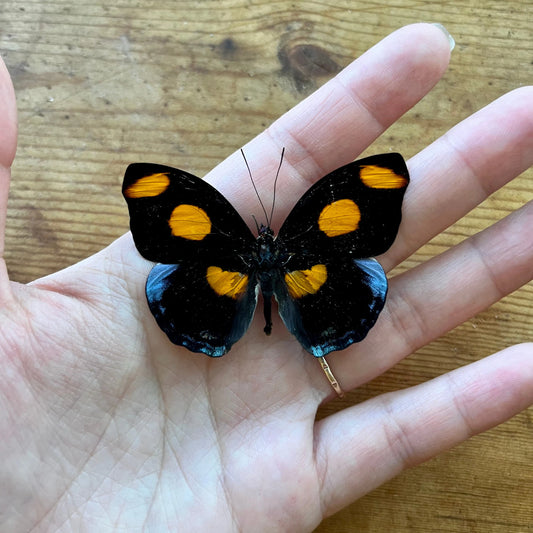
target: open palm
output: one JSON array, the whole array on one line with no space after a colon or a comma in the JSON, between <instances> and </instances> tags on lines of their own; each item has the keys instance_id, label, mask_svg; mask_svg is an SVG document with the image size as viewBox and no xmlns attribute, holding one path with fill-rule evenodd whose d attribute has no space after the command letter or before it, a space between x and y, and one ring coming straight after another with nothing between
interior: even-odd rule
<instances>
[{"instance_id":1,"label":"open palm","mask_svg":"<svg viewBox=\"0 0 533 533\"><path fill-rule=\"evenodd\" d=\"M533 402L533 345L518 345L421 386L376 398L315 423L316 408L334 393L315 359L301 349L276 318L271 338L263 334L261 317L256 317L249 331L224 358L211 359L172 345L156 325L145 302L144 283L152 265L139 256L129 233L96 255L72 267L25 286L8 281L5 263L0 259L0 394L1 408L0 527L1 531L168 531L233 531L310 530L327 516L400 472L515 414ZM259 187L268 192L282 146L287 150L273 227L278 227L293 202L319 177L356 157L397 118L430 90L445 70L449 54L448 42L440 30L430 25L414 25L392 34L245 147ZM391 280L388 301L379 321L364 342L331 356L330 365L347 391L375 377L409 354L533 278L532 205L528 204L501 222L429 262ZM463 122L408 162L412 179L404 205L404 219L394 246L379 259L387 271L533 163L533 93L529 87L510 93ZM0 250L2 254L9 171L16 145L15 103L7 72L2 65L0 84ZM234 154L207 177L243 213L256 203L240 155Z\"/></svg>"}]
</instances>

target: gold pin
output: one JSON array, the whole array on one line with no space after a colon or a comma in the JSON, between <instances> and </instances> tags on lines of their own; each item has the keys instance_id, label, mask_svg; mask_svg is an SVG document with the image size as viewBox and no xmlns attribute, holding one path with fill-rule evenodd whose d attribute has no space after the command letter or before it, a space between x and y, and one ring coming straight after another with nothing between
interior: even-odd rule
<instances>
[{"instance_id":1,"label":"gold pin","mask_svg":"<svg viewBox=\"0 0 533 533\"><path fill-rule=\"evenodd\" d=\"M344 392L340 386L337 380L333 374L324 356L318 358L320 364L326 376L332 387L340 398L344 397Z\"/></svg>"}]
</instances>

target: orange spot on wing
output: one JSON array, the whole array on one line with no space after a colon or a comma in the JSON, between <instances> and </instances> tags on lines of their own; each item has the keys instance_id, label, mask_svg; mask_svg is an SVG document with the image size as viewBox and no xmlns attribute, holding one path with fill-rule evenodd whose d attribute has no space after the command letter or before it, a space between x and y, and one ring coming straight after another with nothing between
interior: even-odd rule
<instances>
[{"instance_id":1,"label":"orange spot on wing","mask_svg":"<svg viewBox=\"0 0 533 533\"><path fill-rule=\"evenodd\" d=\"M398 189L406 187L409 181L403 176L397 174L391 169L374 165L367 165L360 168L360 176L361 180L367 187L378 189Z\"/></svg>"},{"instance_id":2,"label":"orange spot on wing","mask_svg":"<svg viewBox=\"0 0 533 533\"><path fill-rule=\"evenodd\" d=\"M198 206L186 204L179 204L173 211L168 222L174 236L181 237L186 239L199 241L206 237L211 232L211 222L209 217L205 211Z\"/></svg>"},{"instance_id":3,"label":"orange spot on wing","mask_svg":"<svg viewBox=\"0 0 533 533\"><path fill-rule=\"evenodd\" d=\"M351 199L341 199L325 206L319 216L318 223L320 230L324 232L328 237L333 237L349 233L355 230L358 226L361 216L359 208Z\"/></svg>"},{"instance_id":4,"label":"orange spot on wing","mask_svg":"<svg viewBox=\"0 0 533 533\"><path fill-rule=\"evenodd\" d=\"M327 279L327 269L325 265L321 264L317 264L306 270L298 270L286 273L284 277L286 283L291 297L296 298L300 298L308 294L315 294L320 289Z\"/></svg>"},{"instance_id":5,"label":"orange spot on wing","mask_svg":"<svg viewBox=\"0 0 533 533\"><path fill-rule=\"evenodd\" d=\"M159 195L166 191L170 183L167 173L156 173L139 179L127 188L124 193L127 198L132 198L134 199L148 197L154 197Z\"/></svg>"},{"instance_id":6,"label":"orange spot on wing","mask_svg":"<svg viewBox=\"0 0 533 533\"><path fill-rule=\"evenodd\" d=\"M220 296L227 296L231 298L236 299L240 296L245 293L248 283L248 275L237 272L225 271L219 267L211 266L207 270L206 279L213 290Z\"/></svg>"}]
</instances>

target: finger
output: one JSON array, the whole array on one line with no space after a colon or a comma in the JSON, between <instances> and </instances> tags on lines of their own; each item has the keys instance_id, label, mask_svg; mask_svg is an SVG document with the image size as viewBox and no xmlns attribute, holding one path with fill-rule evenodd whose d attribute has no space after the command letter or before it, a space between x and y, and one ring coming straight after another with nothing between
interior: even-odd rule
<instances>
[{"instance_id":1,"label":"finger","mask_svg":"<svg viewBox=\"0 0 533 533\"><path fill-rule=\"evenodd\" d=\"M533 403L533 344L523 344L506 349L492 356L413 388L384 395L340 412L316 423L317 466L322 485L323 506L326 517L408 468L423 462L477 434L503 422Z\"/></svg>"},{"instance_id":2,"label":"finger","mask_svg":"<svg viewBox=\"0 0 533 533\"><path fill-rule=\"evenodd\" d=\"M335 168L353 159L399 117L423 97L438 81L447 67L450 51L448 37L432 24L415 24L396 31L368 51L322 87L274 123L270 128L246 145L245 152L251 164L255 181L268 205L274 177L282 147L286 148L283 175L284 193L276 199L276 218L284 219L291 205L316 180ZM242 212L255 202L241 154L237 152L211 172L207 178Z\"/></svg>"},{"instance_id":3,"label":"finger","mask_svg":"<svg viewBox=\"0 0 533 533\"><path fill-rule=\"evenodd\" d=\"M447 252L393 280L391 305L388 310L387 325L397 331L401 330L401 334L395 336L393 351L413 351L460 324L533 279L533 245L530 230L533 225L533 201L486 230L470 238ZM411 314L410 319L406 319L407 314Z\"/></svg>"},{"instance_id":4,"label":"finger","mask_svg":"<svg viewBox=\"0 0 533 533\"><path fill-rule=\"evenodd\" d=\"M533 225L533 201L489 228L440 255L392 279L386 305L376 325L365 340L346 356L342 353L330 362L343 387L349 389L368 381L386 370L411 353L465 321L529 281L533 278L533 246L530 229Z\"/></svg>"},{"instance_id":5,"label":"finger","mask_svg":"<svg viewBox=\"0 0 533 533\"><path fill-rule=\"evenodd\" d=\"M411 254L433 237L458 220L503 185L533 165L533 87L525 87L510 92L460 123L409 161L409 167L412 180L404 201L404 215L398 236L393 246L380 260L387 271Z\"/></svg>"},{"instance_id":6,"label":"finger","mask_svg":"<svg viewBox=\"0 0 533 533\"><path fill-rule=\"evenodd\" d=\"M10 177L10 167L14 158L16 147L16 106L14 92L10 77L4 62L0 58L0 296L5 293L7 286L7 272L3 258L5 242L5 230L8 194Z\"/></svg>"}]
</instances>

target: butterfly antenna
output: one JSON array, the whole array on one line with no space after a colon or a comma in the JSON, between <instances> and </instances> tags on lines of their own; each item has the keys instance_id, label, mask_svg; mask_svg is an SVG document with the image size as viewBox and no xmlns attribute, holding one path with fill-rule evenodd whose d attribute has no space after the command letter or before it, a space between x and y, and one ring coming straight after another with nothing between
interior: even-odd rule
<instances>
[{"instance_id":1,"label":"butterfly antenna","mask_svg":"<svg viewBox=\"0 0 533 533\"><path fill-rule=\"evenodd\" d=\"M281 167L284 157L285 147L283 147L282 150L279 165L276 174L274 184L273 196L271 212L270 214L270 218L267 225L271 226L275 204L276 192L276 187Z\"/></svg>"},{"instance_id":2,"label":"butterfly antenna","mask_svg":"<svg viewBox=\"0 0 533 533\"><path fill-rule=\"evenodd\" d=\"M253 187L259 202L264 213L267 224L269 225L269 223L267 213L263 203L261 199L254 181L252 175L250 168L244 153L243 149L241 147L241 153L246 165L252 185ZM257 225L257 220L256 222L256 227ZM255 221L255 216L254 219Z\"/></svg>"},{"instance_id":3,"label":"butterfly antenna","mask_svg":"<svg viewBox=\"0 0 533 533\"><path fill-rule=\"evenodd\" d=\"M252 219L253 219L256 226L257 233L259 234L260 228L260 227L255 216L255 215L252 214Z\"/></svg>"}]
</instances>

